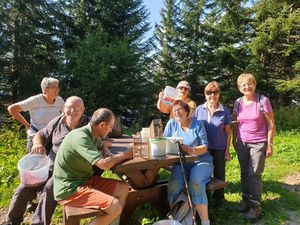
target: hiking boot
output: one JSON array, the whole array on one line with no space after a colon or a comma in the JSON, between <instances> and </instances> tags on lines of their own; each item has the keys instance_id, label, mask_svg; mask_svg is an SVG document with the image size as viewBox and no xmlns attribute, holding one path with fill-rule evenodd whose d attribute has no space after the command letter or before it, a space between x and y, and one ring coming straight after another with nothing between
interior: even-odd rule
<instances>
[{"instance_id":1,"label":"hiking boot","mask_svg":"<svg viewBox=\"0 0 300 225\"><path fill-rule=\"evenodd\" d=\"M240 205L235 209L239 212L243 212L241 213L247 212L250 208L250 200L249 196L243 195L242 198L242 202L241 200Z\"/></svg>"},{"instance_id":2,"label":"hiking boot","mask_svg":"<svg viewBox=\"0 0 300 225\"><path fill-rule=\"evenodd\" d=\"M260 219L262 218L261 209L261 205L259 201L257 201L251 200L250 203L250 207L249 211L244 214L246 219L250 221L251 223L255 223L256 222Z\"/></svg>"}]
</instances>

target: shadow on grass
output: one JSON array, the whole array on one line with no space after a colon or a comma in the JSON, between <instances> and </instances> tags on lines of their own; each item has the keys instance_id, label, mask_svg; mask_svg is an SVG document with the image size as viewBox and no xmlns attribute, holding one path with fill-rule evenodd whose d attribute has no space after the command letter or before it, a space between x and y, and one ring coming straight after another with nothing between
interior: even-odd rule
<instances>
[{"instance_id":1,"label":"shadow on grass","mask_svg":"<svg viewBox=\"0 0 300 225\"><path fill-rule=\"evenodd\" d=\"M299 224L299 217L291 218L297 221L290 221L288 212L292 211L296 214L300 207L300 199L299 192L295 192L285 188L283 188L287 185L277 181L263 181L264 189L262 200L262 210L263 218L255 224L271 225L278 224ZM229 183L225 190L225 196L226 200L223 206L223 210L217 211L210 207L209 208L209 213L212 224L215 225L224 224L222 225L245 224L252 224L244 219L243 213L238 213L235 208L238 206L241 199L240 186L240 182L236 183Z\"/></svg>"},{"instance_id":2,"label":"shadow on grass","mask_svg":"<svg viewBox=\"0 0 300 225\"><path fill-rule=\"evenodd\" d=\"M293 225L300 224L299 219L300 199L299 192L295 191L295 187L290 187L289 189L285 188L287 185L277 181L264 181L264 191L262 199L262 208L263 218L255 224L260 225L288 224ZM244 219L243 213L239 213L235 210L241 199L240 186L240 182L234 183L229 182L225 190L225 196L226 200L223 205L222 210L214 210L209 204L209 215L212 225L245 225L250 223ZM130 221L129 225L149 225L159 220L164 219L160 214L153 209L149 203L136 209ZM290 222L290 212L296 216ZM210 203L212 198L209 195Z\"/></svg>"}]
</instances>

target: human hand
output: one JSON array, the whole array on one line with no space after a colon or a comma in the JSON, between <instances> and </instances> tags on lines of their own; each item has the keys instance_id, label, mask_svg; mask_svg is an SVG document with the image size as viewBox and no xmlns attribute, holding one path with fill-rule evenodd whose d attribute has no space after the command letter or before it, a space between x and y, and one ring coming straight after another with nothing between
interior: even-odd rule
<instances>
[{"instance_id":1,"label":"human hand","mask_svg":"<svg viewBox=\"0 0 300 225\"><path fill-rule=\"evenodd\" d=\"M181 144L182 149L184 153L191 154L193 153L193 148L187 145L183 144Z\"/></svg>"},{"instance_id":2,"label":"human hand","mask_svg":"<svg viewBox=\"0 0 300 225\"><path fill-rule=\"evenodd\" d=\"M37 143L33 144L33 145L31 149L31 152L34 153L38 154L42 154L46 152L46 150L42 143Z\"/></svg>"},{"instance_id":3,"label":"human hand","mask_svg":"<svg viewBox=\"0 0 300 225\"><path fill-rule=\"evenodd\" d=\"M164 91L162 91L164 90L160 91L159 95L159 99L162 99L164 95Z\"/></svg>"},{"instance_id":4,"label":"human hand","mask_svg":"<svg viewBox=\"0 0 300 225\"><path fill-rule=\"evenodd\" d=\"M231 161L232 158L230 153L231 152L227 151L225 153L225 161Z\"/></svg>"},{"instance_id":5,"label":"human hand","mask_svg":"<svg viewBox=\"0 0 300 225\"><path fill-rule=\"evenodd\" d=\"M273 147L269 145L267 147L266 153L266 157L271 157L273 154Z\"/></svg>"},{"instance_id":6,"label":"human hand","mask_svg":"<svg viewBox=\"0 0 300 225\"><path fill-rule=\"evenodd\" d=\"M132 159L133 157L133 149L128 149L125 153L124 151L124 155L126 159Z\"/></svg>"}]
</instances>

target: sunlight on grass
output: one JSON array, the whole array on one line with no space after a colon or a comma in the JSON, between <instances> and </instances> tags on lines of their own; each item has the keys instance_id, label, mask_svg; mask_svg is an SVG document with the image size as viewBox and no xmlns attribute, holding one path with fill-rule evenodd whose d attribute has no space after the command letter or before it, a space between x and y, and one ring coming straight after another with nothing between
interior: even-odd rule
<instances>
[{"instance_id":1,"label":"sunlight on grass","mask_svg":"<svg viewBox=\"0 0 300 225\"><path fill-rule=\"evenodd\" d=\"M266 167L263 175L264 185L264 192L262 196L263 219L257 224L268 225L280 224L284 225L287 224L289 219L292 215L300 218L300 204L299 193L284 188L282 183L285 176L300 172L300 162L299 158L300 152L300 133L292 132L282 132L277 134L274 146L274 156L266 160ZM25 142L20 132L6 131L0 134L0 203L1 207L8 207L13 191L19 183L17 165L18 160L26 153ZM244 220L243 214L236 212L236 208L241 200L240 171L236 154L232 148L231 151L233 160L226 164L226 176L227 186L225 190L225 199L223 210L216 211L209 206L209 214L213 225L229 225L238 224L236 225L251 224ZM135 210L129 225L149 225L163 218L154 210L150 204L145 204ZM52 225L62 224L62 207L58 206L53 217ZM161 168L158 178L164 180L169 178L170 172ZM103 177L112 177L116 179L120 179L120 177L110 171L105 171ZM91 220L82 220L80 224L88 224Z\"/></svg>"}]
</instances>

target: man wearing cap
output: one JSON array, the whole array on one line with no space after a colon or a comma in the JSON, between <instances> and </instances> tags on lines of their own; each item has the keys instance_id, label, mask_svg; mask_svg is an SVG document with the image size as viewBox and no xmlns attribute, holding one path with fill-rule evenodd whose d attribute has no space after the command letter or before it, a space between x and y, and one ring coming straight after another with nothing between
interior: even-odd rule
<instances>
[{"instance_id":1,"label":"man wearing cap","mask_svg":"<svg viewBox=\"0 0 300 225\"><path fill-rule=\"evenodd\" d=\"M176 88L179 94L177 98L183 101L189 105L190 109L190 116L192 115L197 106L195 102L189 98L189 94L191 90L191 86L190 85L187 81L184 80L179 82ZM163 99L164 92L162 90L159 94L159 98L157 102L157 107L161 112L166 114L170 114L170 118L173 118L172 107L163 103L162 99Z\"/></svg>"}]
</instances>

